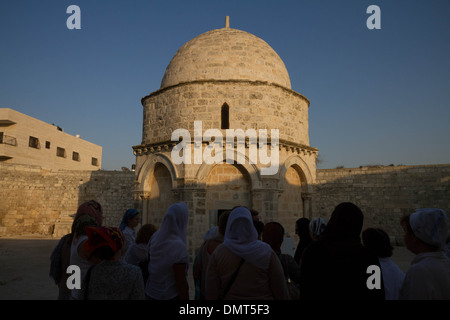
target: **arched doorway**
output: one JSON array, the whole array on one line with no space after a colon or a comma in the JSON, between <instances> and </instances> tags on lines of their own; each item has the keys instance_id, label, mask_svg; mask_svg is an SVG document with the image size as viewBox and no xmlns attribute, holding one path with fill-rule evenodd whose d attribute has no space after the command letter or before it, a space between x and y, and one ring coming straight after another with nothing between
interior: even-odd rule
<instances>
[{"instance_id":1,"label":"arched doorway","mask_svg":"<svg viewBox=\"0 0 450 320\"><path fill-rule=\"evenodd\" d=\"M305 188L301 173L301 170L298 166L294 165L287 168L283 178L283 191L278 200L278 222L282 224L291 237L295 237L295 222L300 218L305 216L303 201L302 196L302 192Z\"/></svg>"},{"instance_id":2,"label":"arched doorway","mask_svg":"<svg viewBox=\"0 0 450 320\"><path fill-rule=\"evenodd\" d=\"M239 205L243 206L252 207L251 190L251 180L249 175L244 166L224 163L215 165L209 173L206 180L206 202L207 214L209 214L209 227L217 225L218 215L223 211Z\"/></svg>"},{"instance_id":3,"label":"arched doorway","mask_svg":"<svg viewBox=\"0 0 450 320\"><path fill-rule=\"evenodd\" d=\"M169 206L175 202L175 198L172 189L172 179L169 171L166 166L158 162L155 166L150 178L148 180L150 193L149 197L147 201L147 218L146 222L149 223L154 224L159 227L161 225L162 219Z\"/></svg>"}]
</instances>

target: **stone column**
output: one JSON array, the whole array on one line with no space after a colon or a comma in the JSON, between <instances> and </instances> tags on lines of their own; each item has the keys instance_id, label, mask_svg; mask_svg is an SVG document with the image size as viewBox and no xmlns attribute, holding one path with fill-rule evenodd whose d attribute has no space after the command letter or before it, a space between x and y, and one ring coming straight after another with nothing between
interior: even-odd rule
<instances>
[{"instance_id":1,"label":"stone column","mask_svg":"<svg viewBox=\"0 0 450 320\"><path fill-rule=\"evenodd\" d=\"M202 187L191 186L187 187L186 186L181 189L174 190L178 200L186 203L189 210L189 221L187 233L188 235L188 244L187 244L190 256L194 258L197 250L203 242L203 237L209 226L208 222L209 218L205 208L206 200L206 189Z\"/></svg>"},{"instance_id":2,"label":"stone column","mask_svg":"<svg viewBox=\"0 0 450 320\"><path fill-rule=\"evenodd\" d=\"M141 225L147 224L148 222L148 201L150 197L150 192L139 191L135 191L134 196L134 208L140 212L141 214Z\"/></svg>"},{"instance_id":3,"label":"stone column","mask_svg":"<svg viewBox=\"0 0 450 320\"><path fill-rule=\"evenodd\" d=\"M279 189L265 188L260 189L253 189L252 192L253 209L257 210L260 214L260 220L266 223L272 221L278 221L278 200L279 194L283 191Z\"/></svg>"},{"instance_id":4,"label":"stone column","mask_svg":"<svg viewBox=\"0 0 450 320\"><path fill-rule=\"evenodd\" d=\"M309 219L312 220L312 193L308 192L302 192L301 196L303 201L303 215L304 217Z\"/></svg>"}]
</instances>

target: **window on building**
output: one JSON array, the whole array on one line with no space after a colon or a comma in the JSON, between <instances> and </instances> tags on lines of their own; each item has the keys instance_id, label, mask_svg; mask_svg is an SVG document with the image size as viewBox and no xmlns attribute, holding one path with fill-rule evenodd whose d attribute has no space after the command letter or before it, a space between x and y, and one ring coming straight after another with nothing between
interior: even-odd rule
<instances>
[{"instance_id":1,"label":"window on building","mask_svg":"<svg viewBox=\"0 0 450 320\"><path fill-rule=\"evenodd\" d=\"M94 166L98 166L98 159L93 157L92 156L91 164Z\"/></svg>"},{"instance_id":2,"label":"window on building","mask_svg":"<svg viewBox=\"0 0 450 320\"><path fill-rule=\"evenodd\" d=\"M40 149L39 139L35 137L30 136L29 139L29 147L33 148Z\"/></svg>"},{"instance_id":3,"label":"window on building","mask_svg":"<svg viewBox=\"0 0 450 320\"><path fill-rule=\"evenodd\" d=\"M78 152L73 152L72 159L75 161L80 161L80 157Z\"/></svg>"},{"instance_id":4,"label":"window on building","mask_svg":"<svg viewBox=\"0 0 450 320\"><path fill-rule=\"evenodd\" d=\"M66 152L64 148L57 147L57 156L60 157L66 158Z\"/></svg>"},{"instance_id":5,"label":"window on building","mask_svg":"<svg viewBox=\"0 0 450 320\"><path fill-rule=\"evenodd\" d=\"M17 141L15 137L12 137L4 134L4 132L0 132L0 144L5 144L13 146L17 146ZM9 157L8 159L10 159Z\"/></svg>"},{"instance_id":6,"label":"window on building","mask_svg":"<svg viewBox=\"0 0 450 320\"><path fill-rule=\"evenodd\" d=\"M50 141L46 141L45 146L46 149L50 149Z\"/></svg>"},{"instance_id":7,"label":"window on building","mask_svg":"<svg viewBox=\"0 0 450 320\"><path fill-rule=\"evenodd\" d=\"M227 103L224 103L221 110L221 129L228 129L230 128L229 119L229 107Z\"/></svg>"}]
</instances>

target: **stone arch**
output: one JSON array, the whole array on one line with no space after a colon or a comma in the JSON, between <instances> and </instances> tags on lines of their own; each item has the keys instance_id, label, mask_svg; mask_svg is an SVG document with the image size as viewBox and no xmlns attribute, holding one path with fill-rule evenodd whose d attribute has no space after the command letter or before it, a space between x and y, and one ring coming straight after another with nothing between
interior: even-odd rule
<instances>
[{"instance_id":1,"label":"stone arch","mask_svg":"<svg viewBox=\"0 0 450 320\"><path fill-rule=\"evenodd\" d=\"M159 162L155 164L152 174L149 179L150 189L151 190L148 196L148 203L146 215L147 217L147 223L151 223L159 226L165 213L170 205L176 202L175 196L173 192L173 185L170 173L167 167Z\"/></svg>"},{"instance_id":2,"label":"stone arch","mask_svg":"<svg viewBox=\"0 0 450 320\"><path fill-rule=\"evenodd\" d=\"M247 172L250 178L252 189L260 188L262 183L261 180L261 176L258 167L254 164L250 164L249 158L244 155L245 159L245 164L239 164L240 167ZM200 187L201 185L206 186L206 180L209 174L216 164L207 164L203 162L197 171L196 176L197 183ZM231 162L232 159L227 158L225 150L223 153L224 164L228 160ZM238 152L234 149L234 159L237 159Z\"/></svg>"},{"instance_id":3,"label":"stone arch","mask_svg":"<svg viewBox=\"0 0 450 320\"><path fill-rule=\"evenodd\" d=\"M166 211L169 206L177 200L173 190L175 188L178 175L176 169L172 164L169 158L162 154L155 154L155 155L147 159L137 175L137 188L138 194L142 195L141 200L142 224L151 223L159 226Z\"/></svg>"},{"instance_id":4,"label":"stone arch","mask_svg":"<svg viewBox=\"0 0 450 320\"><path fill-rule=\"evenodd\" d=\"M176 185L176 182L179 176L177 169L166 155L162 154L155 154L149 157L144 163L139 170L137 176L136 174L136 178L138 185L138 190L135 191L146 193L151 192L150 188L149 190L148 180L151 176L152 172L154 171L155 167L158 163L165 165L169 172L172 180L172 185L175 189Z\"/></svg>"},{"instance_id":5,"label":"stone arch","mask_svg":"<svg viewBox=\"0 0 450 320\"><path fill-rule=\"evenodd\" d=\"M302 192L307 193L312 193L313 177L309 168L309 167L303 159L297 155L291 155L286 159L284 163L281 167L279 171L280 185L280 189L283 189L285 183L283 177L285 176L286 172L290 167L294 167L298 173L302 181Z\"/></svg>"},{"instance_id":6,"label":"stone arch","mask_svg":"<svg viewBox=\"0 0 450 320\"><path fill-rule=\"evenodd\" d=\"M285 228L292 238L295 234L295 221L303 217L310 218L311 214L310 209L310 195L312 183L312 176L305 162L298 155L291 155L285 162L280 171L280 188L282 191L279 196L278 201L278 220Z\"/></svg>"}]
</instances>

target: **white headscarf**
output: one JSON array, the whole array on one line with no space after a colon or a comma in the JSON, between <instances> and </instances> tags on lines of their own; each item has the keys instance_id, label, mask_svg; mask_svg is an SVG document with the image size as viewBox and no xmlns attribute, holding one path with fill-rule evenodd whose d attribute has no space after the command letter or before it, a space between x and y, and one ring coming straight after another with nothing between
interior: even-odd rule
<instances>
[{"instance_id":1,"label":"white headscarf","mask_svg":"<svg viewBox=\"0 0 450 320\"><path fill-rule=\"evenodd\" d=\"M320 217L315 219L310 222L309 227L312 233L317 236L320 236L323 231L325 230L327 223L323 218Z\"/></svg>"},{"instance_id":2,"label":"white headscarf","mask_svg":"<svg viewBox=\"0 0 450 320\"><path fill-rule=\"evenodd\" d=\"M163 300L172 299L178 295L173 269L173 264L186 264L186 273L189 263L189 256L186 245L186 238L188 219L188 209L185 203L178 203L170 206L163 218L160 229L152 236L149 242L150 262L148 268L149 272L149 276L145 290L146 294L154 299Z\"/></svg>"},{"instance_id":3,"label":"white headscarf","mask_svg":"<svg viewBox=\"0 0 450 320\"><path fill-rule=\"evenodd\" d=\"M419 209L410 215L409 221L415 236L426 243L441 248L444 246L448 233L448 218L445 211L441 209L431 208L426 208L424 209Z\"/></svg>"},{"instance_id":4,"label":"white headscarf","mask_svg":"<svg viewBox=\"0 0 450 320\"><path fill-rule=\"evenodd\" d=\"M272 250L268 244L258 240L258 235L252 219L250 211L244 207L237 207L231 211L227 224L223 245L230 249L235 254L245 259L245 261L259 268L266 270L269 268L270 261Z\"/></svg>"},{"instance_id":5,"label":"white headscarf","mask_svg":"<svg viewBox=\"0 0 450 320\"><path fill-rule=\"evenodd\" d=\"M150 256L153 263L164 265L167 263L189 263L189 262L186 244L188 217L188 208L186 204L181 202L170 206L165 214L160 228L154 234L151 238L149 245Z\"/></svg>"}]
</instances>

